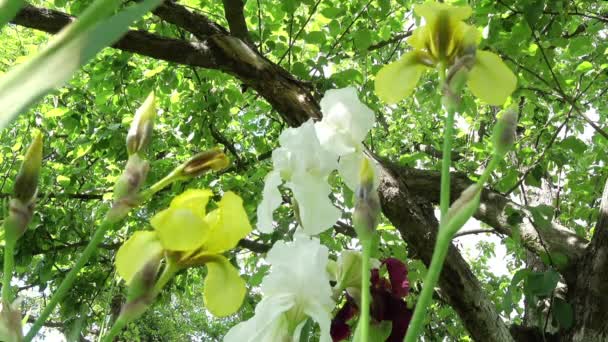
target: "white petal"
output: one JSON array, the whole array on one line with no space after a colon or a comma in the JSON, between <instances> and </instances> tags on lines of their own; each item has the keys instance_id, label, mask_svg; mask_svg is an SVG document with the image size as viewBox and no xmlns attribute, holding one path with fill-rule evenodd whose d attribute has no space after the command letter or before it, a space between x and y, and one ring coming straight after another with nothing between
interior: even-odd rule
<instances>
[{"instance_id":1,"label":"white petal","mask_svg":"<svg viewBox=\"0 0 608 342\"><path fill-rule=\"evenodd\" d=\"M271 264L271 271L264 279L261 285L262 291L265 296L271 296L288 293L293 294L296 299L296 303L317 303L322 307L333 309L334 303L331 297L332 293L327 272L327 267L329 251L327 247L320 244L318 238L311 238L297 231L294 242L277 241L267 255L266 261Z\"/></svg>"},{"instance_id":2,"label":"white petal","mask_svg":"<svg viewBox=\"0 0 608 342\"><path fill-rule=\"evenodd\" d=\"M266 259L271 265L270 273L263 279L261 286L264 298L256 308L254 317L247 321L239 324L231 329L224 339L225 342L256 341L268 342L298 340L301 327L306 321L307 316L318 322L321 328L322 341L328 341L331 313L335 305L331 297L332 292L327 271L329 251L327 247L321 245L318 239L308 237L299 230L295 234L293 242L277 241L268 253ZM296 327L295 335L289 336L288 327Z\"/></svg>"},{"instance_id":3,"label":"white petal","mask_svg":"<svg viewBox=\"0 0 608 342\"><path fill-rule=\"evenodd\" d=\"M315 127L320 144L326 149L333 152L339 156L341 156L355 152L358 142L352 139L352 138L348 132L345 133L342 129L327 121L322 120L322 121L316 123Z\"/></svg>"},{"instance_id":4,"label":"white petal","mask_svg":"<svg viewBox=\"0 0 608 342\"><path fill-rule=\"evenodd\" d=\"M305 233L309 235L316 235L332 227L342 214L333 204L328 197L331 191L331 189L326 180L309 174L298 174L286 185L291 189L298 204L299 214L302 227Z\"/></svg>"},{"instance_id":5,"label":"white petal","mask_svg":"<svg viewBox=\"0 0 608 342\"><path fill-rule=\"evenodd\" d=\"M370 164L372 165L374 173L374 189L378 188L380 181L379 173L379 169L375 161L368 158L362 152L358 152L347 155L340 157L338 165L338 171L344 182L352 191L356 191L359 181L359 172L361 164L363 158L367 158L371 161Z\"/></svg>"},{"instance_id":6,"label":"white petal","mask_svg":"<svg viewBox=\"0 0 608 342\"><path fill-rule=\"evenodd\" d=\"M283 314L294 306L293 296L285 295L280 296L274 296L266 297L260 301L256 307L254 316L249 320L242 322L231 328L224 338L224 342L266 342L283 341L288 335L288 322Z\"/></svg>"},{"instance_id":7,"label":"white petal","mask_svg":"<svg viewBox=\"0 0 608 342\"><path fill-rule=\"evenodd\" d=\"M350 141L351 145L361 142L374 125L375 119L373 111L360 101L357 95L356 89L351 86L346 88L329 90L325 94L320 104L323 115L322 122L329 126L333 126L344 142Z\"/></svg>"},{"instance_id":8,"label":"white petal","mask_svg":"<svg viewBox=\"0 0 608 342\"><path fill-rule=\"evenodd\" d=\"M270 171L265 178L265 183L262 200L257 209L257 214L258 220L257 227L260 232L267 233L272 232L273 224L273 213L280 205L282 201L281 195L277 187L282 183L279 171Z\"/></svg>"},{"instance_id":9,"label":"white petal","mask_svg":"<svg viewBox=\"0 0 608 342\"><path fill-rule=\"evenodd\" d=\"M312 119L296 128L290 128L284 131L279 138L280 143L283 149L289 152L288 154L275 157L273 151L273 160L276 166L278 160L286 157L289 161L281 161L281 165L287 165L289 171L281 170L282 174L287 173L292 174L296 172L303 172L315 174L321 177L326 177L330 172L336 168L337 159L337 155L323 148L320 144L315 130L315 126Z\"/></svg>"},{"instance_id":10,"label":"white petal","mask_svg":"<svg viewBox=\"0 0 608 342\"><path fill-rule=\"evenodd\" d=\"M364 158L363 153L350 153L352 154L345 155L341 157L338 163L338 171L344 182L352 191L355 191L358 185L359 181L359 171L362 159Z\"/></svg>"},{"instance_id":11,"label":"white petal","mask_svg":"<svg viewBox=\"0 0 608 342\"><path fill-rule=\"evenodd\" d=\"M315 302L308 305L304 311L307 316L311 317L314 321L318 323L320 330L320 342L330 342L331 340L330 330L331 322L332 317L331 317L330 313L333 307L329 308L329 309L325 306L319 305L320 303Z\"/></svg>"}]
</instances>

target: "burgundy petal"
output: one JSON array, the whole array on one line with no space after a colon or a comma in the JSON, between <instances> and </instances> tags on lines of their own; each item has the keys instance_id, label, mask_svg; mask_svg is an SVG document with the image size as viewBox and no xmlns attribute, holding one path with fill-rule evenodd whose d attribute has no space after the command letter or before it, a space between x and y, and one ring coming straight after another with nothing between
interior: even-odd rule
<instances>
[{"instance_id":1,"label":"burgundy petal","mask_svg":"<svg viewBox=\"0 0 608 342\"><path fill-rule=\"evenodd\" d=\"M386 265L390 280L393 294L401 298L402 298L408 295L410 286L409 285L409 281L407 277L408 273L407 268L405 264L399 260L395 258L388 258L383 261L383 265Z\"/></svg>"},{"instance_id":2,"label":"burgundy petal","mask_svg":"<svg viewBox=\"0 0 608 342\"><path fill-rule=\"evenodd\" d=\"M389 300L385 304L387 309L385 313L385 319L392 321L392 326L391 335L387 338L386 342L401 342L404 338L413 314L412 310L408 309L407 305L404 300L391 296Z\"/></svg>"},{"instance_id":3,"label":"burgundy petal","mask_svg":"<svg viewBox=\"0 0 608 342\"><path fill-rule=\"evenodd\" d=\"M343 306L337 313L331 323L330 332L333 341L336 342L348 339L351 334L351 329L347 322L352 318L358 313L358 309L354 300L350 296L346 295L346 302Z\"/></svg>"}]
</instances>

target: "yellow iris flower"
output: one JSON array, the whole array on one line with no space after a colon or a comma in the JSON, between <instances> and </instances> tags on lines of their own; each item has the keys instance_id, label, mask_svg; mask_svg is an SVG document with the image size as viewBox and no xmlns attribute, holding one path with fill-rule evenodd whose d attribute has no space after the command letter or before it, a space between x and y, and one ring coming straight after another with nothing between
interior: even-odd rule
<instances>
[{"instance_id":1,"label":"yellow iris flower","mask_svg":"<svg viewBox=\"0 0 608 342\"><path fill-rule=\"evenodd\" d=\"M212 194L211 190L188 190L174 198L168 208L156 214L150 221L154 231L138 231L118 250L116 257L116 265L118 273L129 284L137 273L150 261L164 256L169 259L169 263L178 269L201 265L207 265L207 273L204 283L204 298L207 309L213 314L220 317L230 315L238 310L246 293L245 281L240 276L238 271L222 254L236 246L252 229L240 197L232 192L226 192L218 204L218 208L206 214L205 209Z\"/></svg>"},{"instance_id":2,"label":"yellow iris flower","mask_svg":"<svg viewBox=\"0 0 608 342\"><path fill-rule=\"evenodd\" d=\"M475 62L468 74L467 84L472 93L481 100L492 105L501 105L515 89L517 78L497 54L486 51L475 51L481 38L477 29L462 21L470 17L472 10L469 6L451 6L443 3L431 2L426 3L415 6L414 11L418 16L424 17L426 24L416 29L408 40L409 45L413 46L413 51L406 54L399 60L383 67L376 76L375 91L382 100L388 103L395 103L411 94L424 71L439 64L444 67L452 65L460 57L467 54L474 54Z\"/></svg>"}]
</instances>

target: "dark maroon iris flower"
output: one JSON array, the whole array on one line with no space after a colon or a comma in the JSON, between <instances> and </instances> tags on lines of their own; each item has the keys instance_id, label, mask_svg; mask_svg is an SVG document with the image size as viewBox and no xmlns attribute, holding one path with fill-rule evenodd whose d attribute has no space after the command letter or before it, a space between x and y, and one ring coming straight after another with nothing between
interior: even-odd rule
<instances>
[{"instance_id":1,"label":"dark maroon iris flower","mask_svg":"<svg viewBox=\"0 0 608 342\"><path fill-rule=\"evenodd\" d=\"M399 342L403 340L413 314L412 310L408 308L404 298L409 294L409 282L407 278L407 266L399 260L394 258L388 258L382 261L381 267L385 266L387 270L389 280L380 276L379 269L372 269L370 274L371 280L371 301L370 314L372 318L372 324L384 321L391 321L392 325L391 333L386 342ZM348 323L358 312L357 304L347 293L345 305L337 312L336 317L332 320L331 331L331 335L334 342L345 340L351 335L351 328Z\"/></svg>"}]
</instances>

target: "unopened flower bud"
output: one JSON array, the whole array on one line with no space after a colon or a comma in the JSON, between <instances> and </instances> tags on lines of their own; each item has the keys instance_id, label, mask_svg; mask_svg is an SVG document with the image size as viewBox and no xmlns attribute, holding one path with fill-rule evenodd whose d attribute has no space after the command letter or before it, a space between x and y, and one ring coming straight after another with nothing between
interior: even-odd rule
<instances>
[{"instance_id":1,"label":"unopened flower bud","mask_svg":"<svg viewBox=\"0 0 608 342\"><path fill-rule=\"evenodd\" d=\"M23 337L22 330L22 319L20 309L20 305L22 300L21 296L12 303L2 303L2 310L0 314L0 340L3 341L15 342L22 341Z\"/></svg>"},{"instance_id":2,"label":"unopened flower bud","mask_svg":"<svg viewBox=\"0 0 608 342\"><path fill-rule=\"evenodd\" d=\"M462 192L459 198L454 201L448 211L447 216L447 225L441 228L445 229L450 236L456 233L477 210L480 201L481 187L477 184L472 184Z\"/></svg>"},{"instance_id":3,"label":"unopened flower bud","mask_svg":"<svg viewBox=\"0 0 608 342\"><path fill-rule=\"evenodd\" d=\"M14 188L14 198L18 199L26 205L33 201L37 190L38 180L41 168L43 143L42 133L38 132L35 136L26 153L20 170L16 178Z\"/></svg>"},{"instance_id":4,"label":"unopened flower bud","mask_svg":"<svg viewBox=\"0 0 608 342\"><path fill-rule=\"evenodd\" d=\"M460 197L453 202L448 211L447 217L450 219L456 216L456 214L463 210L475 197L481 188L476 184L472 184L461 193Z\"/></svg>"},{"instance_id":5,"label":"unopened flower bud","mask_svg":"<svg viewBox=\"0 0 608 342\"><path fill-rule=\"evenodd\" d=\"M369 240L375 231L377 225L380 212L380 202L374 180L375 178L374 169L369 159L365 157L362 160L360 170L359 185L355 193L355 206L353 215L354 227L360 240Z\"/></svg>"},{"instance_id":6,"label":"unopened flower bud","mask_svg":"<svg viewBox=\"0 0 608 342\"><path fill-rule=\"evenodd\" d=\"M34 201L27 204L24 203L20 200L15 198L10 200L9 205L9 214L6 218L6 222L4 223L5 233L5 241L14 243L24 234L27 229L27 226L32 219L34 207Z\"/></svg>"},{"instance_id":7,"label":"unopened flower bud","mask_svg":"<svg viewBox=\"0 0 608 342\"><path fill-rule=\"evenodd\" d=\"M217 171L226 168L229 164L229 159L224 153L216 149L205 151L197 154L191 158L182 165L182 176L195 177L212 170Z\"/></svg>"},{"instance_id":8,"label":"unopened flower bud","mask_svg":"<svg viewBox=\"0 0 608 342\"><path fill-rule=\"evenodd\" d=\"M159 254L157 257L153 258L145 264L141 270L134 276L129 284L126 303L123 305L119 319L125 319L128 321L133 321L142 315L152 303L156 295L154 292L161 256Z\"/></svg>"},{"instance_id":9,"label":"unopened flower bud","mask_svg":"<svg viewBox=\"0 0 608 342\"><path fill-rule=\"evenodd\" d=\"M117 202L123 199L134 196L139 190L145 181L149 168L149 163L136 154L134 154L129 157L125 170L115 185L114 196L114 201Z\"/></svg>"},{"instance_id":10,"label":"unopened flower bud","mask_svg":"<svg viewBox=\"0 0 608 342\"><path fill-rule=\"evenodd\" d=\"M130 155L142 152L149 144L151 140L156 113L157 109L156 108L154 92L151 92L141 106L137 110L127 136L126 142L128 154Z\"/></svg>"},{"instance_id":11,"label":"unopened flower bud","mask_svg":"<svg viewBox=\"0 0 608 342\"><path fill-rule=\"evenodd\" d=\"M498 121L494 128L493 139L495 151L496 154L501 156L507 153L511 148L515 141L518 117L518 114L515 108L511 107L502 112L502 115L498 119Z\"/></svg>"}]
</instances>

